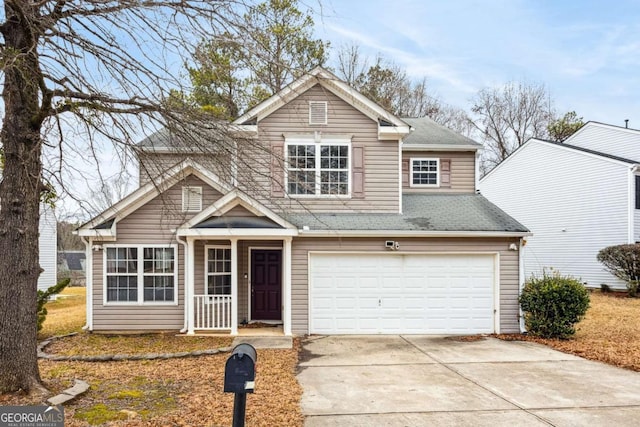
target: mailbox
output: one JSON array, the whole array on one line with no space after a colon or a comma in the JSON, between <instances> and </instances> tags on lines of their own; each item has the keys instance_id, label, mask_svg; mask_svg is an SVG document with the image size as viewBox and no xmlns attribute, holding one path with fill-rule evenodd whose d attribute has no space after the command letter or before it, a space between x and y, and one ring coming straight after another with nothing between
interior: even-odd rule
<instances>
[{"instance_id":1,"label":"mailbox","mask_svg":"<svg viewBox=\"0 0 640 427\"><path fill-rule=\"evenodd\" d=\"M233 350L231 355L227 360L225 368L224 388L224 392L239 393L253 393L255 381L255 365L257 358L256 349L249 344L244 343L236 346Z\"/></svg>"}]
</instances>

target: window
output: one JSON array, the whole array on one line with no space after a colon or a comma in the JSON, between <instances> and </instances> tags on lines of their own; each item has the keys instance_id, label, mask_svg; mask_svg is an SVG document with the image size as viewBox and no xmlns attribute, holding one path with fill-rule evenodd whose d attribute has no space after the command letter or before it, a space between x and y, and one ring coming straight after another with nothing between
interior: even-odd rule
<instances>
[{"instance_id":1,"label":"window","mask_svg":"<svg viewBox=\"0 0 640 427\"><path fill-rule=\"evenodd\" d=\"M190 186L182 186L182 212L198 212L202 210L202 187Z\"/></svg>"},{"instance_id":2,"label":"window","mask_svg":"<svg viewBox=\"0 0 640 427\"><path fill-rule=\"evenodd\" d=\"M287 192L291 195L348 195L350 190L349 182L350 168L350 143L307 143L303 144L289 143L286 150L288 168L287 169Z\"/></svg>"},{"instance_id":3,"label":"window","mask_svg":"<svg viewBox=\"0 0 640 427\"><path fill-rule=\"evenodd\" d=\"M421 158L411 158L411 179L410 186L428 186L435 187L439 186L439 159Z\"/></svg>"},{"instance_id":4,"label":"window","mask_svg":"<svg viewBox=\"0 0 640 427\"><path fill-rule=\"evenodd\" d=\"M327 125L327 101L309 101L309 125Z\"/></svg>"},{"instance_id":5,"label":"window","mask_svg":"<svg viewBox=\"0 0 640 427\"><path fill-rule=\"evenodd\" d=\"M175 267L176 246L142 246L122 247L110 246L105 248L105 303L176 303L176 295L177 271Z\"/></svg>"},{"instance_id":6,"label":"window","mask_svg":"<svg viewBox=\"0 0 640 427\"><path fill-rule=\"evenodd\" d=\"M207 247L206 252L206 291L207 295L231 295L231 249L228 247Z\"/></svg>"}]
</instances>

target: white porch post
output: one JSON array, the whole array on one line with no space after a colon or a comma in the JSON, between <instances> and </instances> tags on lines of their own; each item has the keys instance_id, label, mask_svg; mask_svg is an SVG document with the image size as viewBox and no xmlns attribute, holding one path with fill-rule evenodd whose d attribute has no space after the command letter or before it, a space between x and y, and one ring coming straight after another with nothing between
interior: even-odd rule
<instances>
[{"instance_id":1,"label":"white porch post","mask_svg":"<svg viewBox=\"0 0 640 427\"><path fill-rule=\"evenodd\" d=\"M283 331L286 336L292 336L292 298L291 291L292 285L291 281L292 271L292 237L284 237L284 254L283 258L284 266L283 302L284 311L283 316Z\"/></svg>"},{"instance_id":2,"label":"white porch post","mask_svg":"<svg viewBox=\"0 0 640 427\"><path fill-rule=\"evenodd\" d=\"M238 242L236 238L232 238L231 240L231 295L232 299L231 314L231 335L236 336L238 333L238 255L237 257L238 252L237 247Z\"/></svg>"},{"instance_id":3,"label":"white porch post","mask_svg":"<svg viewBox=\"0 0 640 427\"><path fill-rule=\"evenodd\" d=\"M185 254L184 264L187 271L187 282L185 285L185 296L187 307L187 335L194 335L194 327L195 329L194 320L194 305L195 301L194 297L195 293L194 285L195 279L195 246L194 238L190 237L187 237L187 244L188 248Z\"/></svg>"}]
</instances>

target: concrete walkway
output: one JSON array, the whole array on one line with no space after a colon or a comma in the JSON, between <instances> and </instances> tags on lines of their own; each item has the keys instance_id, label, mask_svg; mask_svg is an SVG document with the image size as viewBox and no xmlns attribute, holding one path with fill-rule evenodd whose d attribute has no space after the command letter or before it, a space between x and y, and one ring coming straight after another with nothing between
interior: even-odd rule
<instances>
[{"instance_id":1,"label":"concrete walkway","mask_svg":"<svg viewBox=\"0 0 640 427\"><path fill-rule=\"evenodd\" d=\"M420 336L331 336L309 338L304 343L298 379L303 388L302 410L306 417L305 426L490 426L637 426L640 419L640 374L555 351L544 346L525 342L507 342L491 338L468 342L442 337Z\"/></svg>"}]
</instances>

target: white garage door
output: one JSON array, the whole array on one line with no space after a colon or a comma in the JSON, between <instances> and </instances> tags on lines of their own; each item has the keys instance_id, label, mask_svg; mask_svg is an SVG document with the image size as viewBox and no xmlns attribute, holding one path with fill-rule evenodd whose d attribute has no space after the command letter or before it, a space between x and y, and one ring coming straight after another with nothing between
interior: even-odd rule
<instances>
[{"instance_id":1,"label":"white garage door","mask_svg":"<svg viewBox=\"0 0 640 427\"><path fill-rule=\"evenodd\" d=\"M310 256L309 274L310 280L310 333L323 334L392 334L396 333L435 334L469 334L494 332L494 298L495 276L493 255L436 255L387 253L383 254L327 254L315 253Z\"/></svg>"}]
</instances>

